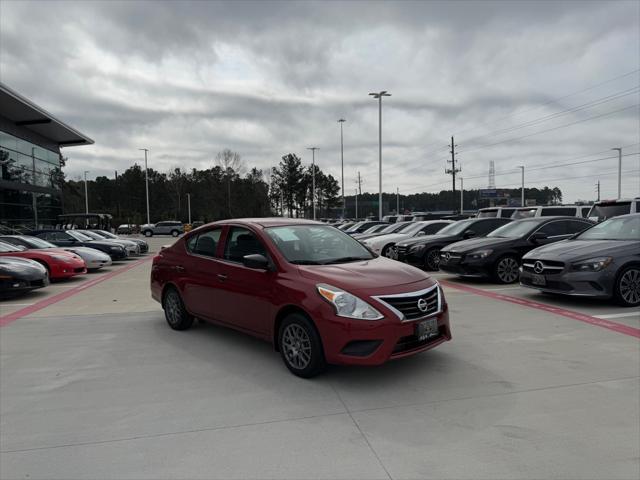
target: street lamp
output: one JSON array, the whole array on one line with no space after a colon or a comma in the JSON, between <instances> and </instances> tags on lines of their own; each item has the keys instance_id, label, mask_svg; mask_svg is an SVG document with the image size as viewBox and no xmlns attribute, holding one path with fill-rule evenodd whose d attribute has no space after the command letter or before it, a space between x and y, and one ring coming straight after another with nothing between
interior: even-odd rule
<instances>
[{"instance_id":1,"label":"street lamp","mask_svg":"<svg viewBox=\"0 0 640 480\"><path fill-rule=\"evenodd\" d=\"M342 118L337 121L340 125L341 151L341 182L342 204L342 218L346 217L345 216L345 212L346 204L345 206L344 185L344 166L343 143L343 124L346 120Z\"/></svg>"},{"instance_id":2,"label":"street lamp","mask_svg":"<svg viewBox=\"0 0 640 480\"><path fill-rule=\"evenodd\" d=\"M313 220L316 220L316 214L315 185L315 151L319 149L319 147L308 147L307 149L312 151L312 194L313 216Z\"/></svg>"},{"instance_id":3,"label":"street lamp","mask_svg":"<svg viewBox=\"0 0 640 480\"><path fill-rule=\"evenodd\" d=\"M521 169L521 180L522 184L521 189L521 206L524 207L525 205L525 194L524 173L525 167L523 166L519 166L517 167Z\"/></svg>"},{"instance_id":4,"label":"street lamp","mask_svg":"<svg viewBox=\"0 0 640 480\"><path fill-rule=\"evenodd\" d=\"M146 206L147 220L147 224L150 224L149 201L149 195L148 176L147 159L148 149L144 148L138 149L145 152L145 177L146 199Z\"/></svg>"},{"instance_id":5,"label":"street lamp","mask_svg":"<svg viewBox=\"0 0 640 480\"><path fill-rule=\"evenodd\" d=\"M622 148L618 147L616 148L612 148L612 150L614 150L618 151L618 194L617 198L620 199L621 197L621 180L622 158Z\"/></svg>"},{"instance_id":6,"label":"street lamp","mask_svg":"<svg viewBox=\"0 0 640 480\"><path fill-rule=\"evenodd\" d=\"M91 173L88 171L84 171L85 200L85 212L88 216L89 211L88 206L88 196L87 177L87 173Z\"/></svg>"},{"instance_id":7,"label":"street lamp","mask_svg":"<svg viewBox=\"0 0 640 480\"><path fill-rule=\"evenodd\" d=\"M379 100L379 216L378 220L382 220L383 209L382 206L382 97L387 96L392 96L386 91L381 91L377 93L368 93L372 97Z\"/></svg>"},{"instance_id":8,"label":"street lamp","mask_svg":"<svg viewBox=\"0 0 640 480\"><path fill-rule=\"evenodd\" d=\"M191 197L190 193L187 193L188 207L188 222L191 226L191 203L190 199Z\"/></svg>"}]
</instances>

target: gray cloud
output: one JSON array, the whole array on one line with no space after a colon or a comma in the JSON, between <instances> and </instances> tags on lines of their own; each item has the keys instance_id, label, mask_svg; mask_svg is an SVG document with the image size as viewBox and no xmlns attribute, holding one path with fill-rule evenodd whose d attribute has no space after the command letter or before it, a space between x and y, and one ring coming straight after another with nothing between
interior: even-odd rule
<instances>
[{"instance_id":1,"label":"gray cloud","mask_svg":"<svg viewBox=\"0 0 640 480\"><path fill-rule=\"evenodd\" d=\"M154 168L209 166L216 152L227 147L239 151L248 165L266 169L277 163L283 154L293 150L307 160L307 145L321 146L317 160L323 169L339 176L339 117L345 117L345 188L350 194L357 169L363 173L366 189L377 189L377 104L366 95L372 89L386 88L394 94L384 103L384 189L390 191L440 190L451 185L444 172L449 136L455 133L467 187L484 186L489 161L494 159L498 172L523 164L532 169L527 181L534 182L555 178L569 200L593 197L592 184L602 176L604 195L615 193L615 164L605 160L574 167L534 170L535 166L593 154L620 145L632 145L626 152L640 151L638 108L556 129L552 128L640 103L640 93L513 131L500 131L640 85L638 72L584 91L593 85L640 68L640 4L634 1L404 2L150 2L0 2L0 79L96 140L96 146L65 149L69 158L67 174L72 177L85 169L107 175L140 161L139 147L150 147ZM625 176L625 190L638 193L638 173ZM517 173L497 177L498 185L518 183ZM629 170L638 170L638 157L624 157ZM547 133L499 143L548 129ZM593 178L573 180L585 174Z\"/></svg>"}]
</instances>

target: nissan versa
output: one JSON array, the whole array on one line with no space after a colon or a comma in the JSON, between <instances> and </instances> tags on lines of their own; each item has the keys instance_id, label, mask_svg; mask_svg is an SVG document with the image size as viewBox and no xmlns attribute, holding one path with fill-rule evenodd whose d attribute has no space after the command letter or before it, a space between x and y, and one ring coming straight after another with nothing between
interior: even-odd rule
<instances>
[{"instance_id":1,"label":"nissan versa","mask_svg":"<svg viewBox=\"0 0 640 480\"><path fill-rule=\"evenodd\" d=\"M512 283L518 280L520 263L523 255L533 249L543 245L564 240L592 226L593 222L576 217L537 217L514 221L497 229L490 233L484 238L466 240L454 243L442 249L439 268L443 271L469 277L485 277L492 278L501 283Z\"/></svg>"},{"instance_id":2,"label":"nissan versa","mask_svg":"<svg viewBox=\"0 0 640 480\"><path fill-rule=\"evenodd\" d=\"M590 297L613 298L623 306L640 306L640 214L631 214L611 218L565 241L534 249L524 256L520 281L522 285L547 292Z\"/></svg>"},{"instance_id":3,"label":"nissan versa","mask_svg":"<svg viewBox=\"0 0 640 480\"><path fill-rule=\"evenodd\" d=\"M151 296L162 304L169 327L183 331L191 326L195 317L234 328L272 342L290 371L301 377L311 377L321 372L327 364L375 365L430 349L451 339L447 305L441 288L429 275L417 269L374 254L348 235L330 226L311 221L278 218L221 221L207 225L187 234L171 246L164 249L154 258L151 275Z\"/></svg>"}]
</instances>

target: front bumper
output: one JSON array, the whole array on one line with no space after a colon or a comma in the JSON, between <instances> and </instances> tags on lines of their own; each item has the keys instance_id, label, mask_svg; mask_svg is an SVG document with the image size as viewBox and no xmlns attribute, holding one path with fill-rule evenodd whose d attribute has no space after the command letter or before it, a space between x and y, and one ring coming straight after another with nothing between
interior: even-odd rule
<instances>
[{"instance_id":1,"label":"front bumper","mask_svg":"<svg viewBox=\"0 0 640 480\"><path fill-rule=\"evenodd\" d=\"M520 284L525 287L536 289L544 292L576 296L584 296L598 298L612 298L615 281L615 273L614 269L607 268L599 272L586 272L564 271L552 274L546 273L539 275L525 270L521 270L520 277ZM544 278L544 285L537 284Z\"/></svg>"},{"instance_id":2,"label":"front bumper","mask_svg":"<svg viewBox=\"0 0 640 480\"><path fill-rule=\"evenodd\" d=\"M473 262L465 260L461 258L451 258L447 260L446 258L441 256L439 267L440 271L465 277L478 278L487 278L491 276L490 268L488 262L484 261Z\"/></svg>"},{"instance_id":3,"label":"front bumper","mask_svg":"<svg viewBox=\"0 0 640 480\"><path fill-rule=\"evenodd\" d=\"M93 270L112 265L112 261L111 258L107 258L109 259L99 260L85 260L86 265L88 270Z\"/></svg>"},{"instance_id":4,"label":"front bumper","mask_svg":"<svg viewBox=\"0 0 640 480\"><path fill-rule=\"evenodd\" d=\"M28 278L20 278L0 279L0 298L6 298L11 297L37 289L45 287L49 284L49 280L48 276L40 277L32 276Z\"/></svg>"},{"instance_id":5,"label":"front bumper","mask_svg":"<svg viewBox=\"0 0 640 480\"><path fill-rule=\"evenodd\" d=\"M124 259L128 257L128 253L124 250L109 250L108 252L104 252L106 253L111 257L112 261Z\"/></svg>"},{"instance_id":6,"label":"front bumper","mask_svg":"<svg viewBox=\"0 0 640 480\"><path fill-rule=\"evenodd\" d=\"M50 277L53 279L60 279L69 278L78 275L87 273L86 265L84 261L75 261L73 262L67 262L50 265Z\"/></svg>"},{"instance_id":7,"label":"front bumper","mask_svg":"<svg viewBox=\"0 0 640 480\"><path fill-rule=\"evenodd\" d=\"M400 321L397 317L390 315L378 321L353 320L336 316L333 312L316 322L319 331L322 339L327 362L331 364L372 366L379 365L391 360L413 355L433 348L452 339L451 334L448 311L448 307L445 302L440 313L428 318L437 318L438 333L428 339L420 341L415 334L415 325L423 319L418 319L411 321Z\"/></svg>"}]
</instances>

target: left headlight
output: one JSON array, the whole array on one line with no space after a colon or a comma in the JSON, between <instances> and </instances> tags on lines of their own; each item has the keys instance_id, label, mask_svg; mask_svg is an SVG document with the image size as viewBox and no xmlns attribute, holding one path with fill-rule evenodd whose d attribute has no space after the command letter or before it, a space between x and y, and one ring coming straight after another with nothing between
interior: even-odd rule
<instances>
[{"instance_id":1,"label":"left headlight","mask_svg":"<svg viewBox=\"0 0 640 480\"><path fill-rule=\"evenodd\" d=\"M64 255L52 255L52 259L53 258L60 261L64 261L68 262L74 259L74 257L72 257Z\"/></svg>"},{"instance_id":2,"label":"left headlight","mask_svg":"<svg viewBox=\"0 0 640 480\"><path fill-rule=\"evenodd\" d=\"M493 250L489 249L485 249L487 250L482 250L471 252L468 256L469 259L475 260L479 259L483 259L487 257L492 254Z\"/></svg>"},{"instance_id":3,"label":"left headlight","mask_svg":"<svg viewBox=\"0 0 640 480\"><path fill-rule=\"evenodd\" d=\"M614 259L611 257L598 257L580 261L570 265L573 271L591 272L597 272L602 270L608 266Z\"/></svg>"},{"instance_id":4,"label":"left headlight","mask_svg":"<svg viewBox=\"0 0 640 480\"><path fill-rule=\"evenodd\" d=\"M343 317L364 320L378 320L383 318L383 315L369 304L357 297L347 292L327 284L319 284L316 286L319 294L326 300L334 306L337 315Z\"/></svg>"},{"instance_id":5,"label":"left headlight","mask_svg":"<svg viewBox=\"0 0 640 480\"><path fill-rule=\"evenodd\" d=\"M115 251L119 251L123 250L123 247L119 246L112 246L111 245L110 250Z\"/></svg>"}]
</instances>

